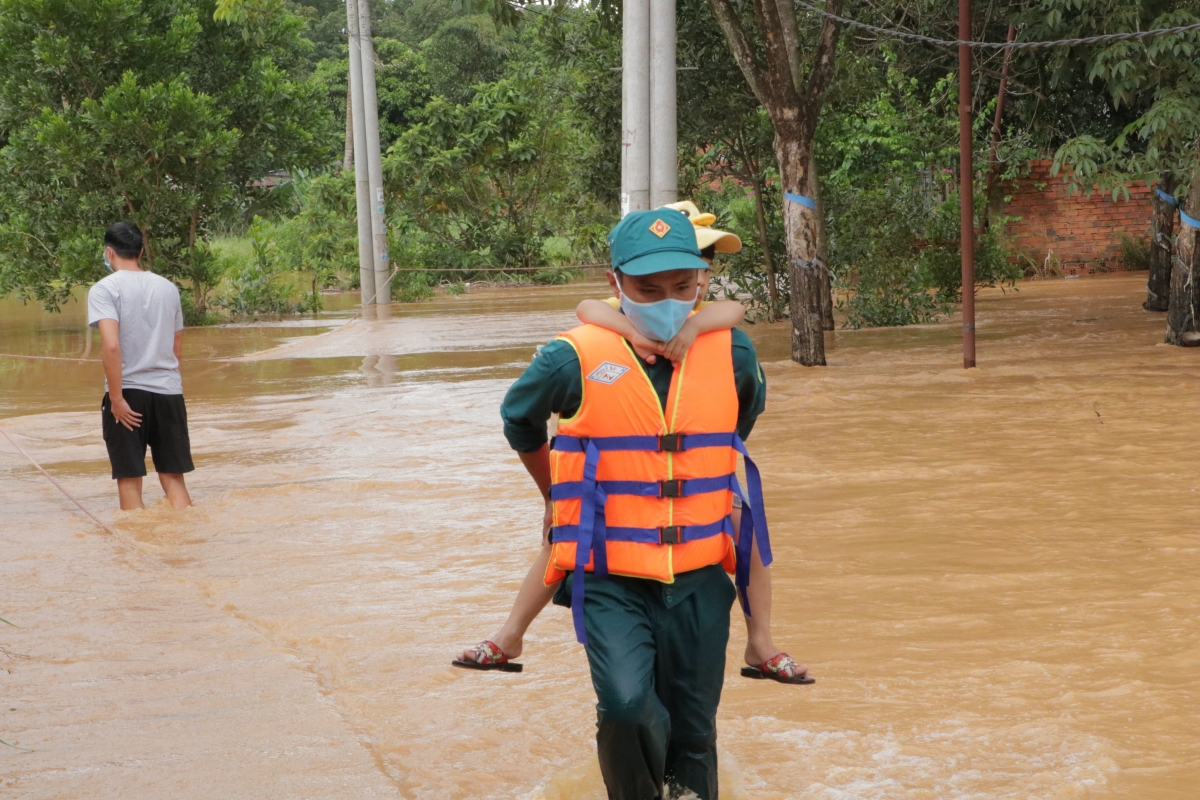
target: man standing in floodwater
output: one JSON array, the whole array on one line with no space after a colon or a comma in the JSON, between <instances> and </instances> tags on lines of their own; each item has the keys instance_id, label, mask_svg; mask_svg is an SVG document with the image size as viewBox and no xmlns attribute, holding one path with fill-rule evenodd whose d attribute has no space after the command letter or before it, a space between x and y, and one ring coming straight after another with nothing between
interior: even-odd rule
<instances>
[{"instance_id":1,"label":"man standing in floodwater","mask_svg":"<svg viewBox=\"0 0 1200 800\"><path fill-rule=\"evenodd\" d=\"M111 274L90 288L88 299L88 323L100 329L106 389L101 405L103 434L122 510L143 508L142 485L146 473L145 456L148 445L162 488L174 508L183 509L192 504L182 475L193 470L180 370L183 318L178 288L171 281L140 268L144 245L142 232L132 223L116 222L105 232L103 259Z\"/></svg>"},{"instance_id":2,"label":"man standing in floodwater","mask_svg":"<svg viewBox=\"0 0 1200 800\"><path fill-rule=\"evenodd\" d=\"M718 330L700 335L680 362L644 362L620 335L595 325L582 325L546 346L507 394L501 410L506 436L547 501L543 534L553 545L545 583L560 582L554 602L571 607L577 636L585 646L598 703L597 744L601 771L611 800L659 800L672 791L689 790L703 800L718 800L715 718L722 690L731 606L738 592L725 573L736 570L739 589L747 587L752 539L756 537L765 564L771 563L757 470L747 458L750 496L743 496L735 475L737 455L765 404L765 384L751 343L740 330ZM665 208L628 214L609 235L613 269L608 280L632 324L649 339L669 342L692 312L699 290L699 271L706 268L687 216ZM735 493L744 500L743 524L735 547L730 514ZM557 436L548 445L546 425L553 412L561 415Z\"/></svg>"}]
</instances>

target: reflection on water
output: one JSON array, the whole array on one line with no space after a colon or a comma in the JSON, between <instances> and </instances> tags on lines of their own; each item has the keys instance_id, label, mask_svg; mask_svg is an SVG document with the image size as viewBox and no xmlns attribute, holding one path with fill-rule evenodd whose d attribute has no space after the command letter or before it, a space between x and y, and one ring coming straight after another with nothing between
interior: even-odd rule
<instances>
[{"instance_id":1,"label":"reflection on water","mask_svg":"<svg viewBox=\"0 0 1200 800\"><path fill-rule=\"evenodd\" d=\"M490 633L502 618L539 540L539 498L500 435L497 407L507 385L594 286L477 292L350 323L351 309L329 311L308 329L277 323L187 333L207 361L184 363L197 471L190 479L196 508L118 513L95 417L101 379L94 347L89 362L0 359L1 423L79 497L165 566L134 558L80 517L0 439L0 615L22 626L0 630L0 670L6 670L0 737L32 751L0 751L0 786L20 797L144 796L205 797L603 798L593 748L594 698L567 613L551 607L530 631L521 675L464 673L447 666L454 649ZM826 370L788 363L785 325L749 327L766 364L771 400L749 444L764 472L775 545L776 636L820 678L812 688L769 686L736 677L744 633L735 627L720 719L723 798L1192 798L1200 777L1200 612L1194 566L1200 550L1200 422L1184 409L1200 387L1194 352L1161 346L1163 317L1141 312L1139 278L1023 284L1019 292L980 297L980 370L962 371L955 326L836 332ZM1 352L80 357L83 334L33 316L16 325L4 304Z\"/></svg>"}]
</instances>

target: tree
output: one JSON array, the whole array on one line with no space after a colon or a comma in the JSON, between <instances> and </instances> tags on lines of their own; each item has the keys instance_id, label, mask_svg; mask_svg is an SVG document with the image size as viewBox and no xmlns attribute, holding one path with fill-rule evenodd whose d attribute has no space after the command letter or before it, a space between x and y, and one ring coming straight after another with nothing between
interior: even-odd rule
<instances>
[{"instance_id":1,"label":"tree","mask_svg":"<svg viewBox=\"0 0 1200 800\"><path fill-rule=\"evenodd\" d=\"M526 81L511 78L479 87L470 103L457 105L436 97L425 110L425 121L409 129L389 151L384 163L388 194L395 199L389 226L399 233L410 231L405 247L415 247L418 237L423 240L422 259L465 271L493 267L530 267L542 265L541 243L552 222L548 215L553 199L568 183L569 150L576 142L567 119ZM395 256L398 263L403 259L403 249Z\"/></svg>"},{"instance_id":2,"label":"tree","mask_svg":"<svg viewBox=\"0 0 1200 800\"><path fill-rule=\"evenodd\" d=\"M213 263L198 244L209 221L236 208L254 191L252 181L271 170L322 163L330 159L333 129L313 86L292 80L287 72L301 62L307 50L300 19L280 10L251 9L238 25L216 21L213 2L170 2L166 0L76 0L70 2L0 0L0 151L0 169L6 177L0 187L0 294L14 291L56 309L74 288L104 275L99 256L101 231L117 218L135 221L147 235L148 266L175 280L191 280L201 306Z\"/></svg>"},{"instance_id":3,"label":"tree","mask_svg":"<svg viewBox=\"0 0 1200 800\"><path fill-rule=\"evenodd\" d=\"M1179 346L1200 346L1200 227L1196 227L1200 220L1200 141L1197 141L1192 157L1192 169L1189 178L1190 189L1185 202L1181 204L1181 210L1192 219L1194 223L1181 225L1171 276L1167 331L1164 339L1167 343Z\"/></svg>"},{"instance_id":4,"label":"tree","mask_svg":"<svg viewBox=\"0 0 1200 800\"><path fill-rule=\"evenodd\" d=\"M735 59L752 92L764 108L774 128L774 148L783 195L814 196L816 175L811 167L813 142L826 89L833 78L839 26L829 17L804 18L808 28L802 30L791 0L757 0L744 6L732 0L708 0ZM792 359L809 366L825 364L821 268L818 252L818 222L815 208L783 200L786 250L789 263L791 297ZM827 0L826 10L839 15L843 0Z\"/></svg>"},{"instance_id":5,"label":"tree","mask_svg":"<svg viewBox=\"0 0 1200 800\"><path fill-rule=\"evenodd\" d=\"M1065 169L1068 182L1086 192L1095 185L1117 197L1123 186L1135 181L1156 182L1160 190L1185 194L1195 175L1200 128L1200 32L1194 31L1142 40L1126 40L1072 48L1058 55L1056 65L1065 72L1073 67L1086 71L1087 80L1103 86L1115 108L1132 110L1133 118L1114 136L1079 135L1062 144L1055 156L1055 169ZM1190 0L1153 0L1135 5L1112 0L1046 0L1041 25L1032 28L1032 35L1059 36L1086 36L1118 30L1141 30L1182 26L1200 21L1195 3ZM1172 273L1171 233L1174 209L1167 203L1157 200L1151 235L1151 252L1146 309L1161 311L1176 308L1168 314L1167 342L1174 344L1197 344L1195 307L1200 301L1200 288L1187 279L1176 280ZM1173 259L1189 273L1195 253L1190 250ZM1180 233L1180 247L1194 238L1186 227ZM1168 304L1163 290L1170 285Z\"/></svg>"},{"instance_id":6,"label":"tree","mask_svg":"<svg viewBox=\"0 0 1200 800\"><path fill-rule=\"evenodd\" d=\"M763 309L768 321L781 318L787 300L785 292L781 292L773 256L770 229L778 216L778 208L767 209L768 184L775 175L771 124L748 86L704 0L683 0L678 11L678 60L690 68L679 73L678 100L681 161L696 161L692 171L697 182L729 176L751 193L757 242L754 255L761 259L766 299Z\"/></svg>"}]
</instances>

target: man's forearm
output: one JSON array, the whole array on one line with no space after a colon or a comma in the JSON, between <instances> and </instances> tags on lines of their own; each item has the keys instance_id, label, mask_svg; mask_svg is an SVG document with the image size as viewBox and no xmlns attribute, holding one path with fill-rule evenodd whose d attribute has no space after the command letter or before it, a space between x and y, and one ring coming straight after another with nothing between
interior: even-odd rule
<instances>
[{"instance_id":1,"label":"man's forearm","mask_svg":"<svg viewBox=\"0 0 1200 800\"><path fill-rule=\"evenodd\" d=\"M122 398L122 359L119 345L113 349L105 348L102 353L102 362L108 385L109 398Z\"/></svg>"},{"instance_id":2,"label":"man's forearm","mask_svg":"<svg viewBox=\"0 0 1200 800\"><path fill-rule=\"evenodd\" d=\"M549 445L545 444L536 451L518 454L523 464L544 497L548 501L550 496L551 476L549 453Z\"/></svg>"}]
</instances>

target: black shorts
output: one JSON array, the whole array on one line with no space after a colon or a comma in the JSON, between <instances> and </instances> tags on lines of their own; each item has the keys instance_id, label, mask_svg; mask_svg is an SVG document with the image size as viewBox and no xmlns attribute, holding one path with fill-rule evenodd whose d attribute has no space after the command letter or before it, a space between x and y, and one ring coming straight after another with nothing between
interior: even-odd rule
<instances>
[{"instance_id":1,"label":"black shorts","mask_svg":"<svg viewBox=\"0 0 1200 800\"><path fill-rule=\"evenodd\" d=\"M182 395L169 395L134 389L124 389L122 393L125 400L135 412L142 414L140 426L130 430L116 420L111 411L111 400L106 392L102 401L102 429L112 469L112 479L138 478L147 475L145 460L147 444L150 448L155 469L158 473L186 473L194 470L190 449L185 402Z\"/></svg>"}]
</instances>

